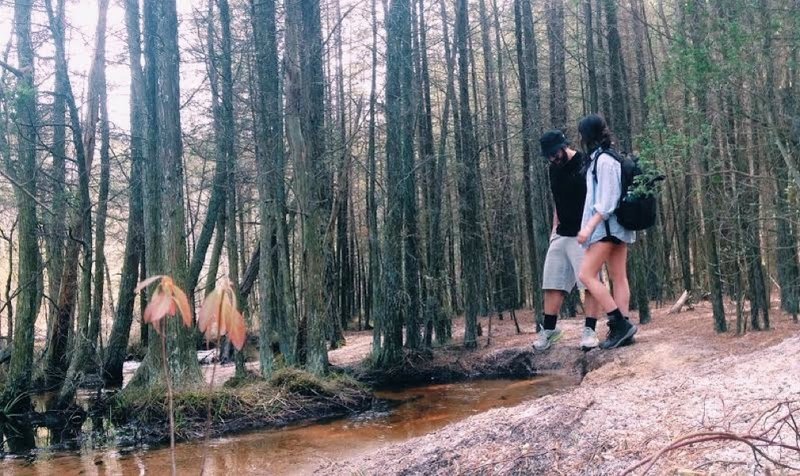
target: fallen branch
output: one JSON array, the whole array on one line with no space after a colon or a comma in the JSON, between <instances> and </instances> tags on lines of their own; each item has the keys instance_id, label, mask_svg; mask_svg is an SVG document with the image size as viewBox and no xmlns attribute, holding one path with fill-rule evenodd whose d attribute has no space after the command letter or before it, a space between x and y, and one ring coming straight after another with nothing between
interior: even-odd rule
<instances>
[{"instance_id":1,"label":"fallen branch","mask_svg":"<svg viewBox=\"0 0 800 476\"><path fill-rule=\"evenodd\" d=\"M676 302L669 310L667 314L672 314L679 313L689 298L690 294L689 290L685 290L678 300Z\"/></svg>"},{"instance_id":2,"label":"fallen branch","mask_svg":"<svg viewBox=\"0 0 800 476\"><path fill-rule=\"evenodd\" d=\"M771 463L777 467L794 471L800 471L800 465L794 466L785 461L781 461L769 455L768 450L786 450L796 454L800 462L800 429L796 423L796 418L800 417L800 408L795 401L786 401L777 404L761 414L751 426L748 433L741 434L725 431L702 431L683 436L673 441L654 454L638 462L624 471L623 475L631 474L645 465L642 475L647 474L661 457L672 451L695 444L716 441L730 441L744 444L750 448L756 461L761 458ZM781 436L785 429L789 430L795 443L791 444L784 443ZM777 418L768 425L768 420L777 415L783 407L787 410L786 414ZM754 433L758 423L762 423L763 431Z\"/></svg>"}]
</instances>

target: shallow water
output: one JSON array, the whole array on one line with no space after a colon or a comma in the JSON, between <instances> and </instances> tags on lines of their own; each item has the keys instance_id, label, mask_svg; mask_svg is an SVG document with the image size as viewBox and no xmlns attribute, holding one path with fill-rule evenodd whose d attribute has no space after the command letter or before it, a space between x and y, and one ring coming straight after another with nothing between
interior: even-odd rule
<instances>
[{"instance_id":1,"label":"shallow water","mask_svg":"<svg viewBox=\"0 0 800 476\"><path fill-rule=\"evenodd\" d=\"M263 430L211 439L206 462L206 474L305 474L330 461L344 460L383 446L432 432L448 424L494 408L512 406L571 385L571 381L557 377L540 377L528 380L487 380L447 384L439 384L402 390L377 392L377 396L382 399L372 410L350 417L278 430ZM96 449L86 448L69 453L44 449L36 451L32 460L7 459L0 462L0 473L9 475L82 474L169 474L171 465L170 450L162 447L151 449L139 447L127 450L115 448ZM176 450L178 474L199 474L206 445L202 442L178 443Z\"/></svg>"}]
</instances>

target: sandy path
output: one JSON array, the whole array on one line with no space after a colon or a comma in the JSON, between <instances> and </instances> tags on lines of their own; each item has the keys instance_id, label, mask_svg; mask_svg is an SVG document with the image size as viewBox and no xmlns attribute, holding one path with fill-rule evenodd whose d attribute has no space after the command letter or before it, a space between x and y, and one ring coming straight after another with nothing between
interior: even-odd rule
<instances>
[{"instance_id":1,"label":"sandy path","mask_svg":"<svg viewBox=\"0 0 800 476\"><path fill-rule=\"evenodd\" d=\"M745 433L759 416L776 402L800 398L800 327L784 315L773 312L774 331L750 333L743 337L714 335L708 303L701 303L696 310L669 317L656 310L653 323L641 329L636 346L606 352L599 360L608 362L587 375L580 387L509 408L493 410L449 426L434 433L376 451L344 463L335 463L319 469L324 474L384 474L388 472L403 474L515 473L534 474L619 474L635 462L655 452L676 437L699 430L713 428ZM696 468L703 474L751 474L765 471L754 465L752 454L746 447L732 443L709 443L669 454L650 474L672 474L675 469ZM564 322L570 336L558 345L575 345L579 321ZM800 455L772 453L780 460L800 466ZM530 335L515 338L509 335L506 341L532 339Z\"/></svg>"}]
</instances>

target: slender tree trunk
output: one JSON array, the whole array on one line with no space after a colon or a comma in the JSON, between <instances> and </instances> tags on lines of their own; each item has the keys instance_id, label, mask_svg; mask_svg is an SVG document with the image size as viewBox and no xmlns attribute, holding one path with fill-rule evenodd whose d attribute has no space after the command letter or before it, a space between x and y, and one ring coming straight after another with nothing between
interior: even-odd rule
<instances>
[{"instance_id":1,"label":"slender tree trunk","mask_svg":"<svg viewBox=\"0 0 800 476\"><path fill-rule=\"evenodd\" d=\"M122 271L119 289L118 305L103 364L103 377L107 384L121 385L123 380L122 369L127 352L135 300L134 290L139 278L139 270L144 260L144 234L142 228L144 222L143 199L143 165L147 111L145 102L144 79L141 63L141 41L139 0L125 0L125 17L131 76L130 101L131 143L130 149L131 165L128 225Z\"/></svg>"},{"instance_id":2,"label":"slender tree trunk","mask_svg":"<svg viewBox=\"0 0 800 476\"><path fill-rule=\"evenodd\" d=\"M584 4L584 16L586 44L586 56L587 80L589 88L589 112L599 112L598 83L596 74L597 68L595 57L595 51L593 23L592 0L583 0Z\"/></svg>"},{"instance_id":3,"label":"slender tree trunk","mask_svg":"<svg viewBox=\"0 0 800 476\"><path fill-rule=\"evenodd\" d=\"M68 336L78 298L78 264L82 246L84 256L83 267L82 290L83 300L78 306L79 321L83 316L88 320L91 279L91 204L89 192L89 173L92 164L84 146L83 131L68 75L65 54L64 31L60 29L59 17L53 9L51 0L44 0L55 45L56 68L62 72L57 76L64 81L59 88L65 95L69 113L78 172L78 205L70 220L70 237L67 243L58 299L58 315L53 324L49 337L48 351L45 363L45 382L48 387L58 386L63 380L69 363L67 356Z\"/></svg>"},{"instance_id":4,"label":"slender tree trunk","mask_svg":"<svg viewBox=\"0 0 800 476\"><path fill-rule=\"evenodd\" d=\"M404 144L403 165L402 177L403 195L402 201L403 205L403 285L407 303L404 316L406 347L412 349L418 349L421 344L420 324L421 296L420 274L421 262L419 243L419 235L417 196L417 176L414 149L415 116L420 102L419 90L415 85L415 72L421 71L421 65L414 59L421 53L418 49L418 36L415 25L417 22L415 0L408 0L408 6L411 18L411 34L407 51L403 53L409 57L410 62L403 61L401 75L403 86L408 88L407 96L409 116L405 118Z\"/></svg>"},{"instance_id":5,"label":"slender tree trunk","mask_svg":"<svg viewBox=\"0 0 800 476\"><path fill-rule=\"evenodd\" d=\"M603 22L603 10L601 2L606 0L597 0L595 11L596 15L595 30L596 35L594 41L596 41L594 60L595 65L599 104L599 112L605 116L610 126L613 128L611 113L612 109L611 99L609 91L609 58L606 49L608 31Z\"/></svg>"},{"instance_id":6,"label":"slender tree trunk","mask_svg":"<svg viewBox=\"0 0 800 476\"><path fill-rule=\"evenodd\" d=\"M538 82L535 71L536 65L532 63L535 58L535 43L531 44L533 39L532 30L532 19L524 13L526 0L515 0L514 5L515 28L517 60L519 65L519 80L520 104L522 119L523 190L525 222L525 229L527 237L527 247L530 270L534 314L537 320L537 329L541 326L542 302L542 293L540 287L539 257L544 255L539 252L538 236L537 229L542 228L535 223L533 206L534 196L534 185L539 182L531 175L532 159L535 149L532 144L538 136L539 129L538 122L539 118L538 97L530 97L532 90L538 92ZM530 85L531 80L535 82L535 87ZM536 106L530 106L532 101Z\"/></svg>"},{"instance_id":7,"label":"slender tree trunk","mask_svg":"<svg viewBox=\"0 0 800 476\"><path fill-rule=\"evenodd\" d=\"M563 0L550 0L548 5L547 20L547 28L549 48L550 98L550 111L551 127L565 130L567 126L568 112L566 74L566 46L564 32L564 7Z\"/></svg>"},{"instance_id":8,"label":"slender tree trunk","mask_svg":"<svg viewBox=\"0 0 800 476\"><path fill-rule=\"evenodd\" d=\"M619 148L625 152L631 152L631 138L630 123L627 112L628 108L627 103L629 95L625 81L625 67L618 27L617 12L617 0L604 0L609 59L611 98L611 124L620 141Z\"/></svg>"},{"instance_id":9,"label":"slender tree trunk","mask_svg":"<svg viewBox=\"0 0 800 476\"><path fill-rule=\"evenodd\" d=\"M479 155L476 149L470 106L469 85L468 25L469 21L467 0L457 0L456 9L456 28L455 35L458 54L458 72L460 117L459 132L461 136L461 149L459 181L459 201L461 240L462 272L464 277L465 319L465 331L464 344L466 348L477 348L477 316L479 308L479 301L482 295L479 284L481 246L480 207L480 191L478 187Z\"/></svg>"},{"instance_id":10,"label":"slender tree trunk","mask_svg":"<svg viewBox=\"0 0 800 476\"><path fill-rule=\"evenodd\" d=\"M350 264L350 250L348 240L349 217L348 212L349 208L350 150L348 146L346 117L342 41L342 24L343 20L339 0L335 0L333 4L335 19L334 32L335 61L336 111L336 121L338 136L337 148L341 151L337 161L336 220L336 256L335 260L336 278L335 312L331 313L331 348L337 348L344 343L343 331L352 315L350 304L350 298L353 292L351 283L352 279L352 270Z\"/></svg>"},{"instance_id":11,"label":"slender tree trunk","mask_svg":"<svg viewBox=\"0 0 800 476\"><path fill-rule=\"evenodd\" d=\"M701 138L695 153L700 171L703 191L700 195L702 208L705 212L705 216L702 222L703 233L706 250L707 268L711 290L711 297L714 323L714 327L717 332L725 332L727 328L722 296L722 287L720 265L714 210L710 192L712 188L709 172L709 152L707 141ZM691 44L694 49L693 54L697 56L695 64L700 65L704 58L703 44L706 38L705 26L701 24L707 14L703 6L687 4L685 14L689 23L688 27ZM698 76L694 94L698 110L703 118L708 118L708 110L706 73L698 65L693 73Z\"/></svg>"},{"instance_id":12,"label":"slender tree trunk","mask_svg":"<svg viewBox=\"0 0 800 476\"><path fill-rule=\"evenodd\" d=\"M46 245L47 254L48 292L50 299L47 330L49 335L58 316L57 302L52 301L58 299L61 279L64 268L64 251L67 234L64 218L67 214L66 171L66 98L63 89L66 79L61 77L62 71L58 68L56 72L52 119L53 125L52 166L51 174L52 178L52 206L53 214L47 220L48 229ZM63 17L64 1L60 0L57 5L59 22L56 27L64 31Z\"/></svg>"},{"instance_id":13,"label":"slender tree trunk","mask_svg":"<svg viewBox=\"0 0 800 476\"><path fill-rule=\"evenodd\" d=\"M403 236L403 224L404 201L407 197L403 174L409 161L408 156L413 156L413 109L411 99L412 76L411 33L411 6L409 0L392 0L386 15L387 41L386 104L386 173L387 205L383 241L384 246L383 263L383 296L386 314L382 318L380 333L374 333L374 339L380 339L380 352L376 357L377 364L388 367L401 363L403 338L402 328L404 319L409 310L408 303L404 302L403 274L403 242L396 237Z\"/></svg>"},{"instance_id":14,"label":"slender tree trunk","mask_svg":"<svg viewBox=\"0 0 800 476\"><path fill-rule=\"evenodd\" d=\"M301 211L301 233L302 259L300 275L304 288L298 346L301 360L305 357L306 366L312 373L321 374L327 371L327 352L325 344L325 324L329 315L331 294L328 285L331 255L330 176L325 165L325 142L323 133L324 109L324 80L322 66L322 45L319 0L301 0L287 5L286 38L286 85L288 89L286 101L286 126L290 151L295 163L297 204Z\"/></svg>"},{"instance_id":15,"label":"slender tree trunk","mask_svg":"<svg viewBox=\"0 0 800 476\"><path fill-rule=\"evenodd\" d=\"M148 79L148 99L152 105L149 137L157 142L147 155L146 196L146 232L149 236L147 247L148 258L147 271L152 275L168 270L178 286L185 288L188 283L188 273L185 230L185 209L180 108L179 59L177 28L177 13L174 0L159 2L145 0L144 9L146 75ZM185 328L180 317L166 320L164 332L167 343L169 372L178 385L194 383L201 379L195 348L194 330ZM161 339L150 339L147 355L128 388L148 385L164 378L161 357ZM160 252L162 239L164 244L162 261ZM150 259L151 251L157 254ZM154 220L157 216L162 223Z\"/></svg>"},{"instance_id":16,"label":"slender tree trunk","mask_svg":"<svg viewBox=\"0 0 800 476\"><path fill-rule=\"evenodd\" d=\"M5 415L24 414L30 409L30 396L29 392L33 367L34 329L40 303L41 296L36 284L41 272L41 260L37 239L36 192L37 98L34 80L35 74L35 59L31 33L31 13L33 2L17 1L14 7L14 27L17 45L18 68L22 74L17 77L15 109L17 118L14 124L17 140L16 162L10 171L21 186L16 186L14 190L18 210L19 228L18 236L19 242L18 283L20 291L17 297L17 315L10 361L1 398ZM34 444L32 429L17 435L12 421L6 421L2 426L11 451L32 448Z\"/></svg>"},{"instance_id":17,"label":"slender tree trunk","mask_svg":"<svg viewBox=\"0 0 800 476\"><path fill-rule=\"evenodd\" d=\"M105 66L105 42L108 0L98 0L98 17L94 58L89 77L88 122L85 129L84 146L87 153L87 164L91 164L96 140L97 121L100 121L101 137L100 178L96 228L96 244L94 280L94 293L92 295L91 254L88 250L90 244L91 229L86 230L87 244L84 250L84 256L81 303L79 309L78 331L73 340L72 352L65 380L59 394L57 408L64 408L71 403L94 352L94 348L100 328L103 300L103 271L105 264L103 248L105 244L105 225L108 203L110 172L109 142L110 138L106 93ZM87 174L91 171L87 166Z\"/></svg>"},{"instance_id":18,"label":"slender tree trunk","mask_svg":"<svg viewBox=\"0 0 800 476\"><path fill-rule=\"evenodd\" d=\"M380 251L380 245L378 231L376 191L377 174L376 157L376 111L377 93L376 89L377 67L377 17L376 0L371 0L372 42L371 61L372 59L369 107L367 184L366 199L368 239L368 291L369 301L367 305L369 311L366 316L365 328L370 329L370 316L372 318L374 333L372 352L376 356L381 348L381 336L382 331L379 327L383 321L381 264Z\"/></svg>"}]
</instances>

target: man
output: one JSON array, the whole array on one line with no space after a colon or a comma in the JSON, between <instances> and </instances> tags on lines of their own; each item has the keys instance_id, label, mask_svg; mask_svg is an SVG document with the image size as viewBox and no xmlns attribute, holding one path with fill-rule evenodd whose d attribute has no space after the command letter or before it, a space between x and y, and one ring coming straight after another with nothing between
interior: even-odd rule
<instances>
[{"instance_id":1,"label":"man","mask_svg":"<svg viewBox=\"0 0 800 476\"><path fill-rule=\"evenodd\" d=\"M583 285L577 278L584 255L584 250L576 238L580 230L586 191L586 180L585 175L588 158L585 154L572 148L563 133L558 130L552 130L545 133L540 139L542 154L549 162L549 174L551 191L555 205L552 231L543 271L544 311L543 328L538 334L533 346L537 350L545 350L562 337L562 331L556 327L558 315L565 296L577 285L579 289L585 289ZM586 291L584 307L586 312L585 325L580 343L581 349L588 350L598 346L598 339L595 331L597 310L595 301L590 294Z\"/></svg>"}]
</instances>

